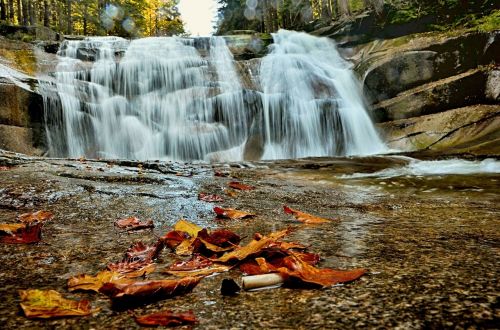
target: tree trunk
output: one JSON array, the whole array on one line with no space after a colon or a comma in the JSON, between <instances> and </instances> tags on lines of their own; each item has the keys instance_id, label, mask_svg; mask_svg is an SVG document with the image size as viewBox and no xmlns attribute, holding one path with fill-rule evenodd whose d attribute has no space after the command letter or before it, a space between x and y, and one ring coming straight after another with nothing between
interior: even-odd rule
<instances>
[{"instance_id":1,"label":"tree trunk","mask_svg":"<svg viewBox=\"0 0 500 330\"><path fill-rule=\"evenodd\" d=\"M88 23L88 3L85 3L84 7L83 22L83 35L87 35Z\"/></svg>"},{"instance_id":2,"label":"tree trunk","mask_svg":"<svg viewBox=\"0 0 500 330\"><path fill-rule=\"evenodd\" d=\"M0 20L5 21L6 21L7 17L6 8L7 8L5 4L4 0L0 0Z\"/></svg>"},{"instance_id":3,"label":"tree trunk","mask_svg":"<svg viewBox=\"0 0 500 330\"><path fill-rule=\"evenodd\" d=\"M21 25L22 21L22 11L21 0L17 0L17 21L18 25Z\"/></svg>"},{"instance_id":4,"label":"tree trunk","mask_svg":"<svg viewBox=\"0 0 500 330\"><path fill-rule=\"evenodd\" d=\"M43 15L43 25L47 27L51 26L50 25L50 1L48 0L44 0L43 4L44 8Z\"/></svg>"},{"instance_id":5,"label":"tree trunk","mask_svg":"<svg viewBox=\"0 0 500 330\"><path fill-rule=\"evenodd\" d=\"M29 23L31 26L36 25L37 21L36 16L36 11L34 3L33 5L33 0L29 0L28 3L29 19Z\"/></svg>"},{"instance_id":6,"label":"tree trunk","mask_svg":"<svg viewBox=\"0 0 500 330\"><path fill-rule=\"evenodd\" d=\"M10 0L8 1L9 13L9 20L12 25L14 22L15 13L14 12L14 0Z\"/></svg>"},{"instance_id":7,"label":"tree trunk","mask_svg":"<svg viewBox=\"0 0 500 330\"><path fill-rule=\"evenodd\" d=\"M339 12L340 16L349 16L350 14L349 5L348 0L338 0Z\"/></svg>"},{"instance_id":8,"label":"tree trunk","mask_svg":"<svg viewBox=\"0 0 500 330\"><path fill-rule=\"evenodd\" d=\"M321 0L321 19L325 21L331 21L332 17L332 14L330 6L330 1L328 0Z\"/></svg>"},{"instance_id":9,"label":"tree trunk","mask_svg":"<svg viewBox=\"0 0 500 330\"><path fill-rule=\"evenodd\" d=\"M67 5L67 34L72 34L72 0L68 0L66 1Z\"/></svg>"},{"instance_id":10,"label":"tree trunk","mask_svg":"<svg viewBox=\"0 0 500 330\"><path fill-rule=\"evenodd\" d=\"M22 25L27 26L28 24L29 13L28 12L28 0L22 0Z\"/></svg>"}]
</instances>

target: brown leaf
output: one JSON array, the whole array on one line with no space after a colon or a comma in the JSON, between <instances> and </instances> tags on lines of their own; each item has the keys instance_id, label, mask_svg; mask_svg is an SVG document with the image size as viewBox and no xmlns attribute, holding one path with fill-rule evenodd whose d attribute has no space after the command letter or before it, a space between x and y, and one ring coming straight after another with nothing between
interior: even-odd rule
<instances>
[{"instance_id":1,"label":"brown leaf","mask_svg":"<svg viewBox=\"0 0 500 330\"><path fill-rule=\"evenodd\" d=\"M215 171L214 174L214 176L219 177L227 177L231 174L230 173L218 171Z\"/></svg>"},{"instance_id":2,"label":"brown leaf","mask_svg":"<svg viewBox=\"0 0 500 330\"><path fill-rule=\"evenodd\" d=\"M198 233L198 237L202 239L206 242L213 244L220 247L233 247L241 242L241 237L233 232L229 230L223 229L216 230L209 233L207 229L203 229Z\"/></svg>"},{"instance_id":3,"label":"brown leaf","mask_svg":"<svg viewBox=\"0 0 500 330\"><path fill-rule=\"evenodd\" d=\"M27 318L49 318L69 316L83 316L90 315L92 312L89 300L84 300L76 301L63 298L57 291L51 290L20 290L19 292L21 299L21 306Z\"/></svg>"},{"instance_id":4,"label":"brown leaf","mask_svg":"<svg viewBox=\"0 0 500 330\"><path fill-rule=\"evenodd\" d=\"M223 202L224 200L223 198L215 194L211 194L199 193L198 198L200 200L207 202Z\"/></svg>"},{"instance_id":5,"label":"brown leaf","mask_svg":"<svg viewBox=\"0 0 500 330\"><path fill-rule=\"evenodd\" d=\"M318 217L299 211L292 209L285 205L284 208L284 212L288 214L292 214L297 220L307 224L315 224L324 223L332 221L333 220Z\"/></svg>"},{"instance_id":6,"label":"brown leaf","mask_svg":"<svg viewBox=\"0 0 500 330\"><path fill-rule=\"evenodd\" d=\"M241 219L255 216L255 214L248 213L241 211L229 208L224 209L219 207L214 207L214 211L217 215L219 217L223 217L233 219Z\"/></svg>"},{"instance_id":7,"label":"brown leaf","mask_svg":"<svg viewBox=\"0 0 500 330\"><path fill-rule=\"evenodd\" d=\"M263 250L259 253L255 255L260 257L252 260L246 260L238 266L243 273L250 275L254 275L263 274L271 272L276 272L278 268L286 266L285 260L290 254L290 252L286 250L282 250L270 247ZM294 254L303 261L311 265L316 265L320 261L320 257L318 254L301 252L294 252Z\"/></svg>"},{"instance_id":8,"label":"brown leaf","mask_svg":"<svg viewBox=\"0 0 500 330\"><path fill-rule=\"evenodd\" d=\"M126 260L120 262L107 265L108 270L122 274L127 277L131 278L138 277L152 273L155 269L154 264L148 263L143 261L139 261L131 262Z\"/></svg>"},{"instance_id":9,"label":"brown leaf","mask_svg":"<svg viewBox=\"0 0 500 330\"><path fill-rule=\"evenodd\" d=\"M326 269L320 269L310 265L292 253L292 255L284 259L285 266L278 269L281 275L285 278L285 282L289 282L292 280L297 280L306 284L310 284L325 287L334 285L340 283L344 283L353 281L359 278L367 272L367 269L339 270L324 268Z\"/></svg>"},{"instance_id":10,"label":"brown leaf","mask_svg":"<svg viewBox=\"0 0 500 330\"><path fill-rule=\"evenodd\" d=\"M146 263L152 263L153 259L157 258L164 246L163 242L159 239L155 244L151 245L147 245L142 242L136 242L126 251L124 259L133 262L138 261L142 261Z\"/></svg>"},{"instance_id":11,"label":"brown leaf","mask_svg":"<svg viewBox=\"0 0 500 330\"><path fill-rule=\"evenodd\" d=\"M18 216L18 218L21 222L25 223L44 222L45 222L52 219L53 218L53 214L51 212L47 211L41 211L43 210L32 213L25 213Z\"/></svg>"},{"instance_id":12,"label":"brown leaf","mask_svg":"<svg viewBox=\"0 0 500 330\"><path fill-rule=\"evenodd\" d=\"M253 239L248 245L238 248L233 251L226 253L221 257L215 260L225 263L234 260L243 260L248 257L259 252L263 249L267 247L272 243L282 238L288 234L290 230L286 229L281 231L272 233L267 236L261 236L259 240Z\"/></svg>"},{"instance_id":13,"label":"brown leaf","mask_svg":"<svg viewBox=\"0 0 500 330\"><path fill-rule=\"evenodd\" d=\"M99 288L100 289L104 283L111 282L118 279L123 277L123 275L117 272L107 271L101 271L95 276L88 275L86 274L82 274L69 278L68 283L68 290L71 291L79 290L99 292Z\"/></svg>"},{"instance_id":14,"label":"brown leaf","mask_svg":"<svg viewBox=\"0 0 500 330\"><path fill-rule=\"evenodd\" d=\"M240 183L240 182L233 181L228 184L229 187L234 189L247 191L256 189L255 188L255 187L248 185Z\"/></svg>"},{"instance_id":15,"label":"brown leaf","mask_svg":"<svg viewBox=\"0 0 500 330\"><path fill-rule=\"evenodd\" d=\"M41 240L41 230L44 223L36 223L34 224L0 224L0 243L17 244L23 244L36 243Z\"/></svg>"},{"instance_id":16,"label":"brown leaf","mask_svg":"<svg viewBox=\"0 0 500 330\"><path fill-rule=\"evenodd\" d=\"M189 271L208 267L214 264L213 263L210 259L209 259L202 256L198 254L194 254L189 260L176 262L167 268L168 270L177 271Z\"/></svg>"},{"instance_id":17,"label":"brown leaf","mask_svg":"<svg viewBox=\"0 0 500 330\"><path fill-rule=\"evenodd\" d=\"M174 249L183 241L188 237L187 233L186 233L182 231L175 230L168 232L166 235L161 238L160 238L164 243L166 246L173 250Z\"/></svg>"},{"instance_id":18,"label":"brown leaf","mask_svg":"<svg viewBox=\"0 0 500 330\"><path fill-rule=\"evenodd\" d=\"M175 326L189 324L193 324L198 322L193 312L191 311L180 313L176 313L169 310L159 312L141 316L134 316L137 323L144 326L153 326L157 325L162 326Z\"/></svg>"},{"instance_id":19,"label":"brown leaf","mask_svg":"<svg viewBox=\"0 0 500 330\"><path fill-rule=\"evenodd\" d=\"M234 198L238 196L238 193L236 191L229 189L225 189L224 191L226 195L232 198Z\"/></svg>"},{"instance_id":20,"label":"brown leaf","mask_svg":"<svg viewBox=\"0 0 500 330\"><path fill-rule=\"evenodd\" d=\"M119 219L121 220L116 220L114 224L119 228L124 229L128 231L133 230L137 230L150 228L154 228L154 225L152 220L148 220L144 222L140 221L138 218L134 217L128 217L130 218Z\"/></svg>"},{"instance_id":21,"label":"brown leaf","mask_svg":"<svg viewBox=\"0 0 500 330\"><path fill-rule=\"evenodd\" d=\"M172 297L190 292L200 281L202 277L184 277L184 278L172 280L173 279L155 280L143 281L119 280L111 283L107 283L102 286L99 291L105 294L111 298L115 304L119 305L136 304L148 301L152 301Z\"/></svg>"}]
</instances>

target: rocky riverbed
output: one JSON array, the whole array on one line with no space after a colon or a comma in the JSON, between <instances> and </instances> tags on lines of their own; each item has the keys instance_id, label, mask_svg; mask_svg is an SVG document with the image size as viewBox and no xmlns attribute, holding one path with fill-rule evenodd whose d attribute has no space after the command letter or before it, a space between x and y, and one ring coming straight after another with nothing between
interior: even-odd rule
<instances>
[{"instance_id":1,"label":"rocky riverbed","mask_svg":"<svg viewBox=\"0 0 500 330\"><path fill-rule=\"evenodd\" d=\"M0 245L0 277L1 281L0 328L138 328L129 312L112 311L108 298L100 294L69 293L66 288L68 278L81 273L94 274L122 258L124 251L135 241L153 242L182 217L206 228L227 228L241 235L247 243L256 231L264 234L292 226L297 228L286 240L302 242L321 255L320 266L343 269L368 268L368 274L352 283L319 290L281 288L242 293L233 297L222 296L219 289L223 278L239 279L242 273L236 270L206 278L190 293L137 308L133 311L140 315L167 308L177 311L193 310L199 320L199 329L260 328L304 329L315 328L495 328L500 317L498 280L500 267L499 201L498 194L500 176L494 160L473 163L472 168L482 168L485 173L445 175L437 169L452 165L443 163L433 169L435 175L428 175L418 166L428 164L397 156L242 163L220 165L149 162L50 159L26 157L2 151L0 161L0 223L15 223L18 214L44 209L54 213L54 218L44 226L42 243L26 245ZM43 321L26 319L20 308L18 290L29 288L54 289L71 298L86 298L101 311L94 316ZM225 197L221 205L255 213L256 218L241 220L216 220L212 210L214 205L197 199L199 192L214 193ZM114 221L129 216L154 220L154 230L124 233L114 226ZM283 212L283 205L338 221L317 225L302 225ZM239 192L232 197L223 194L229 182L235 180L255 186L256 190ZM179 258L165 249L157 262L159 269ZM214 176L214 172L226 173L228 177ZM157 272L153 278L165 276Z\"/></svg>"}]
</instances>

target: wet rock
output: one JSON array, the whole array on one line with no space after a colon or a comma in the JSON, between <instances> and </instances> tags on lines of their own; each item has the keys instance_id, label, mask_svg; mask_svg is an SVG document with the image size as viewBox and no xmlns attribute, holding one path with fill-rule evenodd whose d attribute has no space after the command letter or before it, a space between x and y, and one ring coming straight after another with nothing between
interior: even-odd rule
<instances>
[{"instance_id":1,"label":"wet rock","mask_svg":"<svg viewBox=\"0 0 500 330\"><path fill-rule=\"evenodd\" d=\"M486 96L488 100L500 102L500 70L493 70L489 73L486 86Z\"/></svg>"},{"instance_id":2,"label":"wet rock","mask_svg":"<svg viewBox=\"0 0 500 330\"><path fill-rule=\"evenodd\" d=\"M391 148L409 151L424 150L448 150L452 149L458 152L470 152L491 155L500 155L500 105L476 105L430 115L387 122L382 124L378 124L379 128L384 132L386 141Z\"/></svg>"},{"instance_id":3,"label":"wet rock","mask_svg":"<svg viewBox=\"0 0 500 330\"><path fill-rule=\"evenodd\" d=\"M415 117L439 112L451 109L484 102L485 100L484 90L486 85L487 73L476 69L465 72L465 73L420 86L401 93L395 97L381 102L374 105L372 110L375 121L380 122Z\"/></svg>"}]
</instances>

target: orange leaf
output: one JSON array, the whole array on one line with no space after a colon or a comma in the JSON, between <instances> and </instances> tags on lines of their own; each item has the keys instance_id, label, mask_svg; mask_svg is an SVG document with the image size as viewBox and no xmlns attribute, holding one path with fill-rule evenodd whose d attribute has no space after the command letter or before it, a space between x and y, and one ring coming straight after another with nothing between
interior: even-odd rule
<instances>
[{"instance_id":1,"label":"orange leaf","mask_svg":"<svg viewBox=\"0 0 500 330\"><path fill-rule=\"evenodd\" d=\"M214 264L211 260L199 255L194 255L191 259L175 263L168 267L164 272L170 274L177 276L205 276L217 273L228 271L232 267L218 264Z\"/></svg>"},{"instance_id":2,"label":"orange leaf","mask_svg":"<svg viewBox=\"0 0 500 330\"><path fill-rule=\"evenodd\" d=\"M63 298L57 291L51 290L20 290L19 292L21 299L21 306L27 318L49 318L69 316L81 316L90 315L92 312L89 301L87 300L76 301Z\"/></svg>"},{"instance_id":3,"label":"orange leaf","mask_svg":"<svg viewBox=\"0 0 500 330\"><path fill-rule=\"evenodd\" d=\"M223 217L233 219L241 219L255 216L255 214L248 213L241 211L229 208L224 209L219 207L214 207L214 211L217 215L219 217Z\"/></svg>"},{"instance_id":4,"label":"orange leaf","mask_svg":"<svg viewBox=\"0 0 500 330\"><path fill-rule=\"evenodd\" d=\"M183 232L187 233L190 237L194 238L196 237L198 233L202 228L184 219L180 219L174 226L173 228L174 230Z\"/></svg>"},{"instance_id":5,"label":"orange leaf","mask_svg":"<svg viewBox=\"0 0 500 330\"><path fill-rule=\"evenodd\" d=\"M247 191L250 190L254 190L255 188L255 187L248 185L240 183L240 182L233 181L228 184L229 187L234 189Z\"/></svg>"},{"instance_id":6,"label":"orange leaf","mask_svg":"<svg viewBox=\"0 0 500 330\"><path fill-rule=\"evenodd\" d=\"M215 194L210 194L200 193L199 192L198 199L207 202L222 202L224 201L223 198Z\"/></svg>"},{"instance_id":7,"label":"orange leaf","mask_svg":"<svg viewBox=\"0 0 500 330\"><path fill-rule=\"evenodd\" d=\"M175 326L189 324L193 324L198 322L193 312L191 311L180 313L176 313L169 310L159 312L141 316L135 316L135 319L138 324L145 326L152 326L156 325L165 326Z\"/></svg>"},{"instance_id":8,"label":"orange leaf","mask_svg":"<svg viewBox=\"0 0 500 330\"><path fill-rule=\"evenodd\" d=\"M36 223L34 224L0 224L0 243L17 244L23 244L36 243L41 240L41 230L44 223Z\"/></svg>"},{"instance_id":9,"label":"orange leaf","mask_svg":"<svg viewBox=\"0 0 500 330\"><path fill-rule=\"evenodd\" d=\"M344 283L353 281L359 278L368 271L365 269L342 270L328 269L320 269L310 265L306 262L302 260L296 255L292 253L292 255L284 259L285 266L278 269L281 275L285 277L285 282L289 282L294 279L304 283L325 287L334 285L340 283Z\"/></svg>"},{"instance_id":10,"label":"orange leaf","mask_svg":"<svg viewBox=\"0 0 500 330\"><path fill-rule=\"evenodd\" d=\"M292 214L297 220L307 224L316 224L329 222L332 220L328 219L322 218L315 216L299 211L292 209L285 205L284 208L284 212L288 214Z\"/></svg>"},{"instance_id":11,"label":"orange leaf","mask_svg":"<svg viewBox=\"0 0 500 330\"><path fill-rule=\"evenodd\" d=\"M124 276L118 272L106 271L101 271L95 276L88 275L86 274L82 274L69 278L68 283L68 290L71 291L79 290L92 291L98 292L104 283L111 282Z\"/></svg>"},{"instance_id":12,"label":"orange leaf","mask_svg":"<svg viewBox=\"0 0 500 330\"><path fill-rule=\"evenodd\" d=\"M226 189L223 191L227 194L226 195L232 198L234 198L238 196L238 193L236 191L228 189Z\"/></svg>"},{"instance_id":13,"label":"orange leaf","mask_svg":"<svg viewBox=\"0 0 500 330\"><path fill-rule=\"evenodd\" d=\"M51 212L47 211L41 211L43 210L32 213L26 213L19 215L18 219L22 222L24 223L43 222L50 220L53 218L53 214Z\"/></svg>"},{"instance_id":14,"label":"orange leaf","mask_svg":"<svg viewBox=\"0 0 500 330\"><path fill-rule=\"evenodd\" d=\"M137 230L149 228L153 228L154 226L153 222L152 220L148 220L144 222L141 222L138 218L134 217L128 217L130 218L119 219L121 220L116 220L114 224L119 228L129 230Z\"/></svg>"},{"instance_id":15,"label":"orange leaf","mask_svg":"<svg viewBox=\"0 0 500 330\"><path fill-rule=\"evenodd\" d=\"M175 230L168 232L166 235L161 238L160 239L164 242L166 246L173 250L174 249L183 241L188 237L187 233L186 233L182 231Z\"/></svg>"},{"instance_id":16,"label":"orange leaf","mask_svg":"<svg viewBox=\"0 0 500 330\"><path fill-rule=\"evenodd\" d=\"M238 248L233 251L226 253L221 257L216 260L224 263L233 260L237 260L241 261L250 256L259 252L263 249L267 247L272 243L284 237L289 233L289 228L281 231L272 233L268 236L262 236L259 240L253 239L248 245Z\"/></svg>"},{"instance_id":17,"label":"orange leaf","mask_svg":"<svg viewBox=\"0 0 500 330\"><path fill-rule=\"evenodd\" d=\"M107 295L117 304L134 304L162 299L184 294L191 291L200 281L202 277L184 277L184 278L172 280L170 279L142 281L133 281L126 279L104 284L99 291Z\"/></svg>"}]
</instances>

